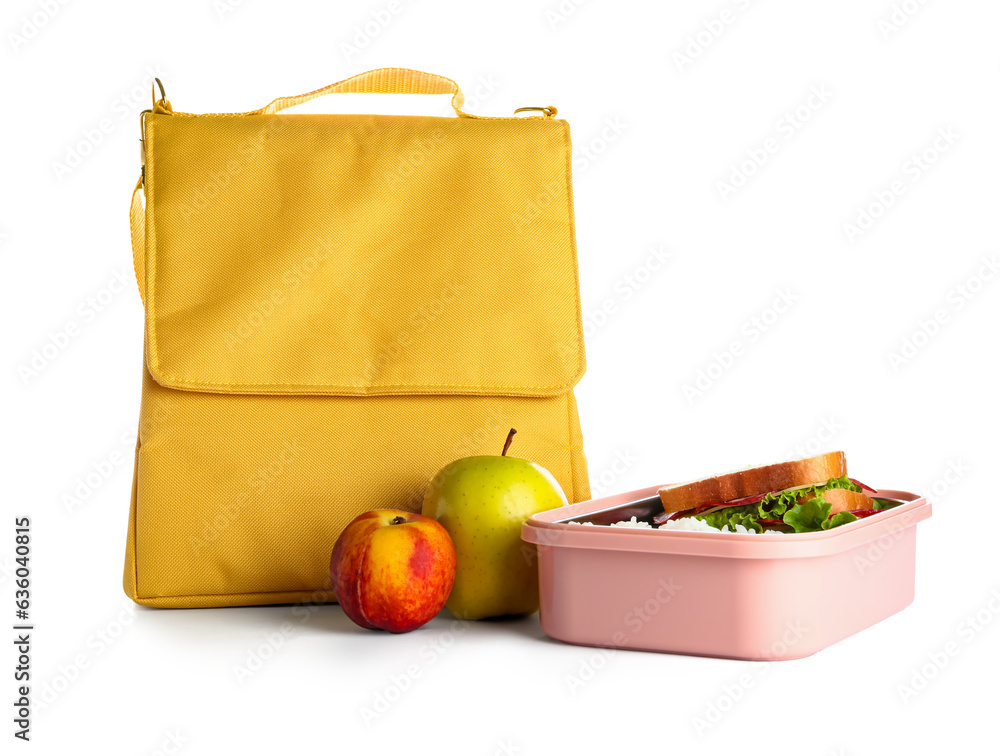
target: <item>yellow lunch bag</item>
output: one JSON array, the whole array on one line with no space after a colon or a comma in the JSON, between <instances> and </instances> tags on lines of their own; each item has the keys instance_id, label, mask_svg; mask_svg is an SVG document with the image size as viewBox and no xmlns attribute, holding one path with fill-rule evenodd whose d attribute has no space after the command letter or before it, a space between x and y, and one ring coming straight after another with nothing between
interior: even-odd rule
<instances>
[{"instance_id":1,"label":"yellow lunch bag","mask_svg":"<svg viewBox=\"0 0 1000 756\"><path fill-rule=\"evenodd\" d=\"M124 591L137 603L159 607L204 607L336 600L328 578L329 553L340 532L358 513L379 507L419 511L425 486L437 470L458 457L500 453L509 427L518 429L516 454L550 469L572 502L590 498L574 389L585 369L571 189L569 125L551 108L530 108L529 116L479 117L462 112L463 94L451 79L407 69L373 70L304 95L280 98L254 112L198 114L176 112L163 94L142 117L143 174L132 197L131 224L136 276L146 312L142 396L124 573ZM450 94L456 117L284 114L289 106L334 92Z\"/></svg>"}]
</instances>

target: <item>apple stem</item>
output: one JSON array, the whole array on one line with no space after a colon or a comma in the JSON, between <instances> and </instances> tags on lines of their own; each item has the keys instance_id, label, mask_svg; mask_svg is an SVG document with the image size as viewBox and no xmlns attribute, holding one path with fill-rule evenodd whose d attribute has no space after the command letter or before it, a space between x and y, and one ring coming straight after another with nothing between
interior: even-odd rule
<instances>
[{"instance_id":1,"label":"apple stem","mask_svg":"<svg viewBox=\"0 0 1000 756\"><path fill-rule=\"evenodd\" d=\"M513 436L517 433L516 429L511 428L505 442L502 452L501 456L506 456L508 450L512 442Z\"/></svg>"},{"instance_id":2,"label":"apple stem","mask_svg":"<svg viewBox=\"0 0 1000 756\"><path fill-rule=\"evenodd\" d=\"M396 525L403 524L407 522L406 518L402 516L396 516L390 521L389 525Z\"/></svg>"}]
</instances>

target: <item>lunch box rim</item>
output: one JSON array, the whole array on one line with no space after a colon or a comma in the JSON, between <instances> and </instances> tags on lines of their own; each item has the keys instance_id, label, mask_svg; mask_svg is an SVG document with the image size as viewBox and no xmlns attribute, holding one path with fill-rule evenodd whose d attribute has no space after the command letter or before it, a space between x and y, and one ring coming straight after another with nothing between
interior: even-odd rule
<instances>
[{"instance_id":1,"label":"lunch box rim","mask_svg":"<svg viewBox=\"0 0 1000 756\"><path fill-rule=\"evenodd\" d=\"M932 505L924 496L896 489L879 489L873 498L884 497L907 502L884 512L827 530L807 533L749 534L674 530L651 528L614 528L607 526L574 524L558 521L573 517L585 517L600 511L655 497L662 484L630 492L594 499L540 512L527 519L522 527L522 539L541 548L558 547L738 558L799 558L839 553L882 538L890 538L932 515Z\"/></svg>"}]
</instances>

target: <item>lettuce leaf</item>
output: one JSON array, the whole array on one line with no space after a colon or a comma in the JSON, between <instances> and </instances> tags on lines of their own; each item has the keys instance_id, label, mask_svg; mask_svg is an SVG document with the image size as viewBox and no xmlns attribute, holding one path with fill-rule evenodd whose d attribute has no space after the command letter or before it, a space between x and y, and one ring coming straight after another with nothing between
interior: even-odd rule
<instances>
[{"instance_id":1,"label":"lettuce leaf","mask_svg":"<svg viewBox=\"0 0 1000 756\"><path fill-rule=\"evenodd\" d=\"M854 515L842 513L829 520L831 506L821 496L824 491L837 488L860 492L862 488L845 477L830 479L825 483L806 487L770 493L757 503L729 507L706 514L694 515L698 519L718 529L728 525L735 531L735 525L739 524L758 533L762 533L767 528L756 520L761 518L782 520L797 532L807 532L830 528L857 519Z\"/></svg>"},{"instance_id":2,"label":"lettuce leaf","mask_svg":"<svg viewBox=\"0 0 1000 756\"><path fill-rule=\"evenodd\" d=\"M800 502L787 511L782 518L786 525L792 527L795 532L809 532L821 530L830 515L831 505L818 496L811 499Z\"/></svg>"},{"instance_id":3,"label":"lettuce leaf","mask_svg":"<svg viewBox=\"0 0 1000 756\"><path fill-rule=\"evenodd\" d=\"M831 518L823 525L823 529L829 529L851 522L855 521L859 518L850 512L844 511L846 512L841 512L835 515Z\"/></svg>"},{"instance_id":4,"label":"lettuce leaf","mask_svg":"<svg viewBox=\"0 0 1000 756\"><path fill-rule=\"evenodd\" d=\"M706 514L695 515L696 519L701 520L714 527L721 529L728 524L730 531L736 531L735 525L739 524L758 533L763 533L764 527L757 521L758 515L754 509L755 505L732 507Z\"/></svg>"},{"instance_id":5,"label":"lettuce leaf","mask_svg":"<svg viewBox=\"0 0 1000 756\"><path fill-rule=\"evenodd\" d=\"M798 501L808 498L814 498L827 490L838 488L861 493L862 488L845 476L844 477L832 479L823 484L769 494L757 505L762 514L759 516L781 519L782 515Z\"/></svg>"},{"instance_id":6,"label":"lettuce leaf","mask_svg":"<svg viewBox=\"0 0 1000 756\"><path fill-rule=\"evenodd\" d=\"M858 518L849 512L841 512L830 518L831 506L821 495L814 498L799 502L786 512L782 519L784 523L793 528L795 532L814 532L820 530L826 530L850 522L854 521Z\"/></svg>"}]
</instances>

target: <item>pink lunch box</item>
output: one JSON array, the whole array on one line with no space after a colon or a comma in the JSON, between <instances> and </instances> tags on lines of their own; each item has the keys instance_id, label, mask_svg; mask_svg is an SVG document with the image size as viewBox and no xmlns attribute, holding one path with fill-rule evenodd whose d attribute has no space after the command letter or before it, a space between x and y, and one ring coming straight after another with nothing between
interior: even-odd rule
<instances>
[{"instance_id":1,"label":"pink lunch box","mask_svg":"<svg viewBox=\"0 0 1000 756\"><path fill-rule=\"evenodd\" d=\"M602 527L574 524L569 521L609 524L634 517L649 522L662 508L655 487L540 512L524 522L522 539L537 546L542 629L553 638L573 644L751 660L780 660L806 657L907 607L914 598L916 523L932 515L929 501L912 493L882 489L874 496L905 502L879 514L823 532L768 535Z\"/></svg>"}]
</instances>

